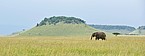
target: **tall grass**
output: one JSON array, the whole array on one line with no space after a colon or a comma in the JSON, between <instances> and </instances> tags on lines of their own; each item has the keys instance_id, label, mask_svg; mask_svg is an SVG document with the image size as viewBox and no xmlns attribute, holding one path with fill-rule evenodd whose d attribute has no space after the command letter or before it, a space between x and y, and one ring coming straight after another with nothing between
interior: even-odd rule
<instances>
[{"instance_id":1,"label":"tall grass","mask_svg":"<svg viewBox=\"0 0 145 56\"><path fill-rule=\"evenodd\" d=\"M100 41L102 40L97 41L93 40L89 40L89 37L56 37L16 37L0 38L0 56L145 56L145 37L143 36L120 36L116 37L108 37L106 41Z\"/></svg>"}]
</instances>

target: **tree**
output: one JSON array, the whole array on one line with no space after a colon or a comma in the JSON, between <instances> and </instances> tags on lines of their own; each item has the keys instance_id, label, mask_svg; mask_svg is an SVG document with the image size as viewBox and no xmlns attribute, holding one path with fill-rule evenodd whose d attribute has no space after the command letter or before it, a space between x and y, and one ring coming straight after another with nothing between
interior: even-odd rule
<instances>
[{"instance_id":1,"label":"tree","mask_svg":"<svg viewBox=\"0 0 145 56\"><path fill-rule=\"evenodd\" d=\"M40 25L37 23L36 27L38 27Z\"/></svg>"},{"instance_id":2,"label":"tree","mask_svg":"<svg viewBox=\"0 0 145 56\"><path fill-rule=\"evenodd\" d=\"M22 30L25 31L25 29Z\"/></svg>"},{"instance_id":3,"label":"tree","mask_svg":"<svg viewBox=\"0 0 145 56\"><path fill-rule=\"evenodd\" d=\"M115 35L116 36L121 34L119 33L115 32L117 33L111 33Z\"/></svg>"},{"instance_id":4,"label":"tree","mask_svg":"<svg viewBox=\"0 0 145 56\"><path fill-rule=\"evenodd\" d=\"M43 20L42 20L39 25L42 26L42 25L46 25L46 22Z\"/></svg>"}]
</instances>

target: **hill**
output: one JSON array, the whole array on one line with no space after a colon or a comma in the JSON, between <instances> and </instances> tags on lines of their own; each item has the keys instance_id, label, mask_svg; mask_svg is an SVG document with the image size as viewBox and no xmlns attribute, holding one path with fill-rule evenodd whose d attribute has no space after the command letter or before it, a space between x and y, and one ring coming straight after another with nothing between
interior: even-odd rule
<instances>
[{"instance_id":1,"label":"hill","mask_svg":"<svg viewBox=\"0 0 145 56\"><path fill-rule=\"evenodd\" d=\"M89 35L93 32L95 31L99 31L97 30L92 28L84 24L59 24L55 25L46 25L38 27L35 27L27 31L20 34L22 36L78 36L81 35L79 36L85 35Z\"/></svg>"},{"instance_id":2,"label":"hill","mask_svg":"<svg viewBox=\"0 0 145 56\"><path fill-rule=\"evenodd\" d=\"M130 33L128 34L137 35L145 35L145 26L139 26L137 29Z\"/></svg>"},{"instance_id":3,"label":"hill","mask_svg":"<svg viewBox=\"0 0 145 56\"><path fill-rule=\"evenodd\" d=\"M113 25L88 25L97 29L98 29L108 32L112 33L117 32L123 34L127 34L135 30L135 28L130 26L123 26L115 25L117 26Z\"/></svg>"},{"instance_id":4,"label":"hill","mask_svg":"<svg viewBox=\"0 0 145 56\"><path fill-rule=\"evenodd\" d=\"M87 25L86 25L85 21L78 18L72 17L58 16L59 17L54 16L49 18L44 18L44 20L42 20L38 25L37 23L36 27L34 27L31 29L26 31L19 34L21 36L89 36L94 32L99 31L101 31L94 28ZM107 34L109 34L108 32Z\"/></svg>"}]
</instances>

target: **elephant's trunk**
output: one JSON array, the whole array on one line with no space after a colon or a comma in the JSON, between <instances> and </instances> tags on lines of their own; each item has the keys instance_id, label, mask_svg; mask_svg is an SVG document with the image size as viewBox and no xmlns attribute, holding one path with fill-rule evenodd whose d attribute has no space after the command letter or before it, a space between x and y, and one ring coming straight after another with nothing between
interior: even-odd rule
<instances>
[{"instance_id":1,"label":"elephant's trunk","mask_svg":"<svg viewBox=\"0 0 145 56\"><path fill-rule=\"evenodd\" d=\"M91 41L93 37L94 36L91 36Z\"/></svg>"}]
</instances>

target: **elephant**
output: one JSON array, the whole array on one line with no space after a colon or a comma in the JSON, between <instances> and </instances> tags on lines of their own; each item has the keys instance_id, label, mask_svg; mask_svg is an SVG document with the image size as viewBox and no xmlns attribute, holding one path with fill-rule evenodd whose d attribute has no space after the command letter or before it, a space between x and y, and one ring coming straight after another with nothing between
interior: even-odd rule
<instances>
[{"instance_id":1,"label":"elephant","mask_svg":"<svg viewBox=\"0 0 145 56\"><path fill-rule=\"evenodd\" d=\"M103 32L96 32L92 34L91 39L91 41L93 37L96 37L95 40L100 40L98 39L106 40L106 34Z\"/></svg>"}]
</instances>

